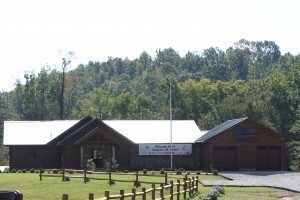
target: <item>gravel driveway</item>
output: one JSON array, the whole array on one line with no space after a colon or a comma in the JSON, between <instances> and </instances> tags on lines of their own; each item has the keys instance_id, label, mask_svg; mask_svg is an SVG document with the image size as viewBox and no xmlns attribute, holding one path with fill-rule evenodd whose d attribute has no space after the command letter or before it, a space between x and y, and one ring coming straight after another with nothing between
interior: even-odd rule
<instances>
[{"instance_id":1,"label":"gravel driveway","mask_svg":"<svg viewBox=\"0 0 300 200\"><path fill-rule=\"evenodd\" d=\"M216 185L227 186L251 186L272 187L277 188L284 189L300 193L300 173L283 171L254 171L248 172L238 171L236 172L220 172L219 174L224 177L225 177L231 180L224 180L214 181L210 180L200 181L204 186L212 186Z\"/></svg>"}]
</instances>

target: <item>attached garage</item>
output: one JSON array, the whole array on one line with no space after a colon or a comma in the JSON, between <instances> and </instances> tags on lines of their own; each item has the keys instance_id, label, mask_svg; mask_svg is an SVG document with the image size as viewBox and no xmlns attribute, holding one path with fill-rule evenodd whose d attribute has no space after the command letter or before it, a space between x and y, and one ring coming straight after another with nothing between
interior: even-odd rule
<instances>
[{"instance_id":1,"label":"attached garage","mask_svg":"<svg viewBox=\"0 0 300 200\"><path fill-rule=\"evenodd\" d=\"M236 170L237 168L237 151L236 147L214 147L213 154L213 165L216 169L228 171L226 170Z\"/></svg>"},{"instance_id":2,"label":"attached garage","mask_svg":"<svg viewBox=\"0 0 300 200\"><path fill-rule=\"evenodd\" d=\"M208 169L212 170L213 169L229 171L242 170L286 170L285 147L286 139L279 133L247 118L229 120L217 126L196 140L196 143L199 143L201 151L206 152L207 159L201 155L200 160L201 166L204 170Z\"/></svg>"},{"instance_id":3,"label":"attached garage","mask_svg":"<svg viewBox=\"0 0 300 200\"><path fill-rule=\"evenodd\" d=\"M280 163L281 165L281 150L279 146L264 146L262 147L258 147L257 154L257 169L260 170L280 170L281 168Z\"/></svg>"}]
</instances>

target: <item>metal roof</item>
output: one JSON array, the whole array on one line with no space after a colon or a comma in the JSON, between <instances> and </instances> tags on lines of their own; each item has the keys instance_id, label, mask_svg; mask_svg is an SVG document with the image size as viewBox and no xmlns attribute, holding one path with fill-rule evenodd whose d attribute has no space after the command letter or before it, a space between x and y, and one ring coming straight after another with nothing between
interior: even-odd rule
<instances>
[{"instance_id":1,"label":"metal roof","mask_svg":"<svg viewBox=\"0 0 300 200\"><path fill-rule=\"evenodd\" d=\"M195 141L196 143L199 142L203 142L212 137L216 135L233 126L247 119L248 118L238 118L240 119L235 119L229 120L217 126L210 130L205 134L200 137Z\"/></svg>"},{"instance_id":2,"label":"metal roof","mask_svg":"<svg viewBox=\"0 0 300 200\"><path fill-rule=\"evenodd\" d=\"M5 121L4 123L3 144L6 145L42 145L46 144L51 140L55 138L69 128L79 121L77 120L63 120L59 121Z\"/></svg>"},{"instance_id":3,"label":"metal roof","mask_svg":"<svg viewBox=\"0 0 300 200\"><path fill-rule=\"evenodd\" d=\"M170 143L171 134L170 127L170 120L114 120L108 121L104 120L103 122L135 143ZM193 120L172 120L172 143L194 143L197 138L207 132L201 131Z\"/></svg>"},{"instance_id":4,"label":"metal roof","mask_svg":"<svg viewBox=\"0 0 300 200\"><path fill-rule=\"evenodd\" d=\"M60 120L56 121L4 121L4 138L3 145L44 145L52 140L77 123L80 120ZM104 123L130 140L135 143L170 143L170 120L103 120ZM195 122L191 120L172 120L172 143L194 143L197 138L198 138L206 132L200 131Z\"/></svg>"}]
</instances>

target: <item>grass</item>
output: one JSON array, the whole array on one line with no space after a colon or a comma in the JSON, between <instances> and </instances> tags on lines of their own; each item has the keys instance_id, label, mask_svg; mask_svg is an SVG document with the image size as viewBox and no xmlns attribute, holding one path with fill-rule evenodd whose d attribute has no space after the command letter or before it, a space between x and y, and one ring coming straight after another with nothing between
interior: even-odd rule
<instances>
[{"instance_id":1,"label":"grass","mask_svg":"<svg viewBox=\"0 0 300 200\"><path fill-rule=\"evenodd\" d=\"M134 186L132 182L120 182L116 181L115 184L111 185L108 184L108 180L93 180L91 179L89 183L84 183L82 178L71 178L71 180L63 182L60 177L43 177L42 181L39 180L39 174L33 173L0 173L0 189L18 190L23 193L24 199L37 200L45 200L62 199L62 194L68 194L70 199L78 200L87 199L89 193L94 193L96 199L97 198L104 197L105 191L110 191L110 194L119 194L121 188L127 193L130 193ZM164 176L159 177L145 176L140 176L138 181L159 182L163 183L165 179ZM116 175L112 174L112 179L119 180L129 180L131 181L135 179L135 175ZM175 184L176 181L177 183L177 179L181 179L185 176L175 175L170 178L169 181L173 180ZM88 174L88 177L103 178L108 178L108 174L102 175L94 175ZM137 192L142 190L140 189L144 186L146 189L151 188L151 184L143 184L143 182L141 187L137 188ZM203 177L218 178L210 176L203 175ZM76 174L71 174L68 176L76 176Z\"/></svg>"},{"instance_id":2,"label":"grass","mask_svg":"<svg viewBox=\"0 0 300 200\"><path fill-rule=\"evenodd\" d=\"M45 200L62 199L62 194L69 194L69 199L78 200L88 199L88 194L93 192L96 198L104 197L105 190L110 191L110 194L119 194L121 188L126 192L124 193L130 193L133 187L134 189L133 183L123 182L116 182L112 185L109 185L107 180L92 180L88 183L84 183L82 178L71 178L71 180L63 182L61 178L47 177L43 177L42 181L39 180L39 174L33 173L0 173L0 188L3 189L18 190L23 193L24 199L37 200ZM230 199L235 200L252 199L256 200L265 199L278 199L278 190L270 188L252 187L226 187L225 189L226 193L218 199ZM145 176L139 176L139 181L145 181L164 182L164 176L159 177ZM199 183L199 193L194 194L192 198L197 199L202 194L207 193L213 189L210 187L204 187ZM113 173L112 178L116 180L118 179L123 180L134 180L136 175L114 175ZM222 177L210 175L199 175L199 180L222 180ZM183 175L172 175L172 178L168 179L174 181L174 184L179 178L182 182ZM137 188L137 193L143 187L147 189L152 187L151 185L142 183L141 187ZM107 178L109 175L89 175L90 177ZM196 176L194 175L189 175L189 177ZM71 176L76 176L72 174Z\"/></svg>"}]
</instances>

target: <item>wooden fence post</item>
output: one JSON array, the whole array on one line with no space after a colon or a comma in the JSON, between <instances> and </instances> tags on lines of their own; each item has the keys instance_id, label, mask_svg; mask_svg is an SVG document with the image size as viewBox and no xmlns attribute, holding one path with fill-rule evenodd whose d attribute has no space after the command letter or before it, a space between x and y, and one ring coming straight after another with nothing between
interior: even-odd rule
<instances>
[{"instance_id":1,"label":"wooden fence post","mask_svg":"<svg viewBox=\"0 0 300 200\"><path fill-rule=\"evenodd\" d=\"M191 181L190 177L188 180L188 186L189 196L193 195L192 194Z\"/></svg>"},{"instance_id":2,"label":"wooden fence post","mask_svg":"<svg viewBox=\"0 0 300 200\"><path fill-rule=\"evenodd\" d=\"M84 183L87 183L87 169L85 167L84 172Z\"/></svg>"},{"instance_id":3,"label":"wooden fence post","mask_svg":"<svg viewBox=\"0 0 300 200\"><path fill-rule=\"evenodd\" d=\"M186 199L187 195L186 196L187 190L187 181L185 177L183 185L184 187L184 199Z\"/></svg>"},{"instance_id":4,"label":"wooden fence post","mask_svg":"<svg viewBox=\"0 0 300 200\"><path fill-rule=\"evenodd\" d=\"M93 193L89 193L89 200L94 200L94 194Z\"/></svg>"},{"instance_id":5,"label":"wooden fence post","mask_svg":"<svg viewBox=\"0 0 300 200\"><path fill-rule=\"evenodd\" d=\"M68 200L68 194L63 194L62 196L62 200Z\"/></svg>"},{"instance_id":6,"label":"wooden fence post","mask_svg":"<svg viewBox=\"0 0 300 200\"><path fill-rule=\"evenodd\" d=\"M139 171L136 171L136 176L135 183L136 189L139 185L138 172Z\"/></svg>"},{"instance_id":7,"label":"wooden fence post","mask_svg":"<svg viewBox=\"0 0 300 200\"><path fill-rule=\"evenodd\" d=\"M173 181L170 181L171 186L170 189L170 196L171 194L170 199L171 200L173 200L173 185L174 187Z\"/></svg>"},{"instance_id":8,"label":"wooden fence post","mask_svg":"<svg viewBox=\"0 0 300 200\"><path fill-rule=\"evenodd\" d=\"M40 181L42 181L42 171L41 167L39 171Z\"/></svg>"},{"instance_id":9,"label":"wooden fence post","mask_svg":"<svg viewBox=\"0 0 300 200\"><path fill-rule=\"evenodd\" d=\"M142 192L143 192L142 196L142 200L146 200L146 188L142 188Z\"/></svg>"},{"instance_id":10,"label":"wooden fence post","mask_svg":"<svg viewBox=\"0 0 300 200\"><path fill-rule=\"evenodd\" d=\"M194 181L195 183L195 179L196 178L192 177L192 181L191 185L192 189L192 193L194 193L195 189L195 188L194 185L195 187Z\"/></svg>"},{"instance_id":11,"label":"wooden fence post","mask_svg":"<svg viewBox=\"0 0 300 200\"><path fill-rule=\"evenodd\" d=\"M109 191L105 191L105 194L106 200L109 200L110 199L110 195Z\"/></svg>"},{"instance_id":12,"label":"wooden fence post","mask_svg":"<svg viewBox=\"0 0 300 200\"><path fill-rule=\"evenodd\" d=\"M179 179L178 181L177 179L177 200L180 200L180 184L181 184Z\"/></svg>"},{"instance_id":13,"label":"wooden fence post","mask_svg":"<svg viewBox=\"0 0 300 200\"><path fill-rule=\"evenodd\" d=\"M165 184L169 183L168 182L168 175L166 171L165 173Z\"/></svg>"},{"instance_id":14,"label":"wooden fence post","mask_svg":"<svg viewBox=\"0 0 300 200\"><path fill-rule=\"evenodd\" d=\"M199 182L198 176L196 176L196 191L198 191L198 188L199 184L198 186Z\"/></svg>"},{"instance_id":15,"label":"wooden fence post","mask_svg":"<svg viewBox=\"0 0 300 200\"><path fill-rule=\"evenodd\" d=\"M132 191L133 195L132 196L132 200L135 200L136 198L136 189L133 188Z\"/></svg>"},{"instance_id":16,"label":"wooden fence post","mask_svg":"<svg viewBox=\"0 0 300 200\"><path fill-rule=\"evenodd\" d=\"M111 170L110 169L109 174L109 184L112 185Z\"/></svg>"},{"instance_id":17,"label":"wooden fence post","mask_svg":"<svg viewBox=\"0 0 300 200\"><path fill-rule=\"evenodd\" d=\"M155 184L152 184L152 190L153 188L152 193L152 200L155 200Z\"/></svg>"},{"instance_id":18,"label":"wooden fence post","mask_svg":"<svg viewBox=\"0 0 300 200\"><path fill-rule=\"evenodd\" d=\"M160 194L160 199L164 199L164 191L163 184L160 184L160 189L161 187Z\"/></svg>"},{"instance_id":19,"label":"wooden fence post","mask_svg":"<svg viewBox=\"0 0 300 200\"><path fill-rule=\"evenodd\" d=\"M120 197L121 195L120 200L124 200L124 190L120 190Z\"/></svg>"},{"instance_id":20,"label":"wooden fence post","mask_svg":"<svg viewBox=\"0 0 300 200\"><path fill-rule=\"evenodd\" d=\"M62 175L62 180L64 183L65 179L65 168L63 168Z\"/></svg>"}]
</instances>

